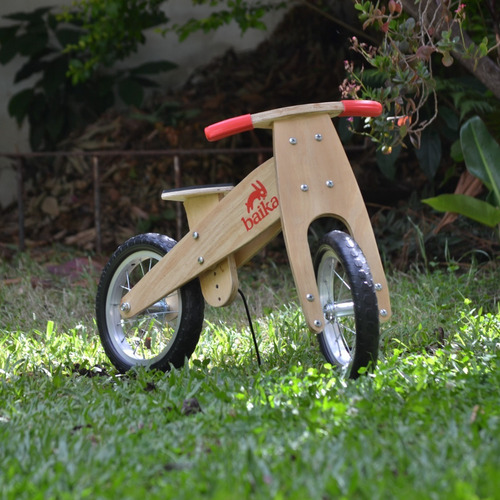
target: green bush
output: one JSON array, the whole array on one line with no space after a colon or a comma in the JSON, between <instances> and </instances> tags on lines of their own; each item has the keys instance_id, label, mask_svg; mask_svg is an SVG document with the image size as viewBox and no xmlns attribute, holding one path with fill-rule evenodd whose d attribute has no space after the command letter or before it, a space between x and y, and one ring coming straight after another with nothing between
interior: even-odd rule
<instances>
[{"instance_id":1,"label":"green bush","mask_svg":"<svg viewBox=\"0 0 500 500\"><path fill-rule=\"evenodd\" d=\"M423 201L437 210L457 213L468 217L487 226L494 227L500 223L500 168L498 161L500 154L500 146L491 135L482 120L476 116L467 121L461 128L460 142L466 166L470 173L482 181L489 191L488 200L482 200L463 194L443 194Z\"/></svg>"},{"instance_id":2,"label":"green bush","mask_svg":"<svg viewBox=\"0 0 500 500\"><path fill-rule=\"evenodd\" d=\"M165 15L159 15L153 20L150 10L137 17L135 29L128 29L128 20L124 17L121 31L118 26L116 33L103 32L101 41L94 40L99 51L106 55L97 62L95 55L84 42L89 40L93 23L98 23L100 13L89 13L85 21L79 12L56 14L50 7L43 7L30 12L21 12L3 16L13 24L0 28L0 64L7 65L16 55L28 59L15 75L14 84L36 77L34 83L15 94L10 100L8 108L10 114L20 126L26 119L30 126L30 143L33 150L51 150L72 131L80 128L93 121L108 108L115 105L117 93L125 104L138 106L142 103L145 88L157 85L148 76L175 68L173 63L166 61L150 62L131 69L121 70L113 69L114 64L137 50L138 44L144 42L143 29L166 21ZM81 67L82 72L69 78L70 72ZM108 7L114 2L99 3Z\"/></svg>"}]
</instances>

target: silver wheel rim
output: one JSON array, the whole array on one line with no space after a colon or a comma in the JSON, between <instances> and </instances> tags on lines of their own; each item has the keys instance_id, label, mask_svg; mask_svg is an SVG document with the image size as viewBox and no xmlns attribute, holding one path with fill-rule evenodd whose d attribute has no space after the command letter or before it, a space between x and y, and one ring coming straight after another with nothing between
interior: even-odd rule
<instances>
[{"instance_id":1,"label":"silver wheel rim","mask_svg":"<svg viewBox=\"0 0 500 500\"><path fill-rule=\"evenodd\" d=\"M347 369L353 359L355 343L355 328L354 305L350 286L344 269L337 256L333 250L328 250L322 255L317 274L318 288L325 321L325 327L322 333L325 347L336 364Z\"/></svg>"},{"instance_id":2,"label":"silver wheel rim","mask_svg":"<svg viewBox=\"0 0 500 500\"><path fill-rule=\"evenodd\" d=\"M182 315L182 304L180 294L178 290L157 302L140 314L128 319L122 319L120 312L121 298L161 259L160 255L150 250L141 250L133 253L124 259L114 274L109 286L106 302L106 317L107 327L112 345L125 362L136 365L150 365L163 357L165 352L169 350L176 337Z\"/></svg>"}]
</instances>

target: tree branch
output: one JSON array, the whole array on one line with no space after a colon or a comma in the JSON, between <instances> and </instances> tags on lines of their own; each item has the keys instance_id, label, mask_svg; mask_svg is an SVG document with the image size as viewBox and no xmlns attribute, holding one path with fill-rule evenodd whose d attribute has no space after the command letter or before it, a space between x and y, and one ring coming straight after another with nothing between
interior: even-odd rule
<instances>
[{"instance_id":1,"label":"tree branch","mask_svg":"<svg viewBox=\"0 0 500 500\"><path fill-rule=\"evenodd\" d=\"M478 59L467 57L460 53L454 51L453 55L458 62L478 79L482 83L500 100L500 67L490 58L486 56ZM465 50L474 43L467 33L461 32L457 23L453 23L450 27L453 37L457 36L463 39L465 46ZM417 20L419 20L419 9L414 0L402 0L403 7L406 12ZM422 19L421 22L425 23L429 23L429 19ZM422 3L426 4L433 0L422 0ZM439 36L441 30L436 30L436 35ZM436 11L435 7L431 10Z\"/></svg>"},{"instance_id":2,"label":"tree branch","mask_svg":"<svg viewBox=\"0 0 500 500\"><path fill-rule=\"evenodd\" d=\"M360 29L350 24L345 22L341 19L326 11L318 7L307 0L299 0L298 3L304 5L312 10L336 24L356 35L360 38L368 41L374 44L378 44L379 40Z\"/></svg>"}]
</instances>

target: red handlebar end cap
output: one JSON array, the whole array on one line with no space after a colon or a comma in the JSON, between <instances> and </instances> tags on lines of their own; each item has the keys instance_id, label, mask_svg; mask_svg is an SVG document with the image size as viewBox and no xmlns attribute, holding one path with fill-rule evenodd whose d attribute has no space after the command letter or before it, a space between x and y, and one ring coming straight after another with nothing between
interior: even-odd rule
<instances>
[{"instance_id":1,"label":"red handlebar end cap","mask_svg":"<svg viewBox=\"0 0 500 500\"><path fill-rule=\"evenodd\" d=\"M254 128L251 115L247 114L248 115L242 115L215 123L205 128L205 134L207 139L212 142L242 132L252 130Z\"/></svg>"},{"instance_id":2,"label":"red handlebar end cap","mask_svg":"<svg viewBox=\"0 0 500 500\"><path fill-rule=\"evenodd\" d=\"M376 117L381 114L383 109L381 103L376 101L366 100L343 100L341 101L344 106L344 111L338 116L343 117L359 116L364 117Z\"/></svg>"}]
</instances>

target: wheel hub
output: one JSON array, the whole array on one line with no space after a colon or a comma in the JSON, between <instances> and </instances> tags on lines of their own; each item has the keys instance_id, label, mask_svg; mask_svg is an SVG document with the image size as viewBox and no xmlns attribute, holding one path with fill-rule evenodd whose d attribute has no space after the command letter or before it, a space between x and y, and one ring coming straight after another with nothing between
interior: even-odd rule
<instances>
[{"instance_id":1,"label":"wheel hub","mask_svg":"<svg viewBox=\"0 0 500 500\"><path fill-rule=\"evenodd\" d=\"M335 303L329 302L324 306L323 311L326 321L332 321L341 317L350 316L354 315L354 302L350 301Z\"/></svg>"}]
</instances>

